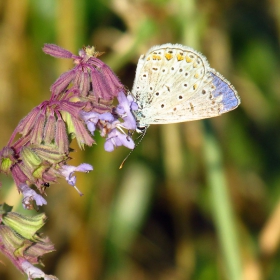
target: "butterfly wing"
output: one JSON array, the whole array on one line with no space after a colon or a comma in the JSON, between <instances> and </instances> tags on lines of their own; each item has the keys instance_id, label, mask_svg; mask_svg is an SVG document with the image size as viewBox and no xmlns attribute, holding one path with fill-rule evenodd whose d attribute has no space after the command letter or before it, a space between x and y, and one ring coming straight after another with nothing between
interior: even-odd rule
<instances>
[{"instance_id":1,"label":"butterfly wing","mask_svg":"<svg viewBox=\"0 0 280 280\"><path fill-rule=\"evenodd\" d=\"M234 109L240 104L240 100L234 87L220 74L210 67L205 57L191 48L180 45L164 44L166 45L156 46L150 49L145 56L141 56L137 65L136 76L132 91L139 108L135 113L136 118L139 126L146 126L150 124L161 124L182 122L207 118L217 116Z\"/></svg>"}]
</instances>

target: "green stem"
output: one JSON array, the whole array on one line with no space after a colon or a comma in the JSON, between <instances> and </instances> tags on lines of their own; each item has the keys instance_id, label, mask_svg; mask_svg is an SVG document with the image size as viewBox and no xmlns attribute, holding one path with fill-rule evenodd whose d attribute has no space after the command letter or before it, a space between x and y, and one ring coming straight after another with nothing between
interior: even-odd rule
<instances>
[{"instance_id":1,"label":"green stem","mask_svg":"<svg viewBox=\"0 0 280 280\"><path fill-rule=\"evenodd\" d=\"M214 136L210 126L210 122L205 122L205 131L204 152L206 167L207 179L210 189L214 219L220 244L222 251L227 273L228 279L233 280L238 280L242 279L242 271L240 255L237 237L237 231L233 211L232 204L230 200L229 193L227 186L220 148Z\"/></svg>"}]
</instances>

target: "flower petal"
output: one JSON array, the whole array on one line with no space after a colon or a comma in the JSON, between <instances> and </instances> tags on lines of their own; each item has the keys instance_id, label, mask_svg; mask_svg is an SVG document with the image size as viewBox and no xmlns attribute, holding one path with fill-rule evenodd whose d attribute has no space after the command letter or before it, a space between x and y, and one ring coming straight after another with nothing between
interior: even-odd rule
<instances>
[{"instance_id":1,"label":"flower petal","mask_svg":"<svg viewBox=\"0 0 280 280\"><path fill-rule=\"evenodd\" d=\"M22 193L24 197L22 201L24 209L31 209L33 208L32 203L34 200L37 206L41 206L45 204L47 204L47 202L42 196L38 194L32 189L27 185L22 183L22 184L19 185L19 189Z\"/></svg>"},{"instance_id":2,"label":"flower petal","mask_svg":"<svg viewBox=\"0 0 280 280\"><path fill-rule=\"evenodd\" d=\"M54 57L61 58L72 58L73 56L73 54L69 51L54 44L44 44L43 50L45 53L50 55Z\"/></svg>"},{"instance_id":3,"label":"flower petal","mask_svg":"<svg viewBox=\"0 0 280 280\"><path fill-rule=\"evenodd\" d=\"M21 268L25 273L28 277L28 280L32 280L38 278L42 278L45 280L58 280L58 278L54 276L50 275L46 275L44 272L27 261L23 261L21 264Z\"/></svg>"},{"instance_id":4,"label":"flower petal","mask_svg":"<svg viewBox=\"0 0 280 280\"><path fill-rule=\"evenodd\" d=\"M85 163L80 164L79 166L77 166L75 171L83 172L88 173L88 172L93 170L93 166L89 164Z\"/></svg>"},{"instance_id":5,"label":"flower petal","mask_svg":"<svg viewBox=\"0 0 280 280\"><path fill-rule=\"evenodd\" d=\"M51 91L52 91L54 95L57 95L65 90L69 85L75 77L76 73L76 69L75 68L71 70L62 74L53 84L51 87Z\"/></svg>"}]
</instances>

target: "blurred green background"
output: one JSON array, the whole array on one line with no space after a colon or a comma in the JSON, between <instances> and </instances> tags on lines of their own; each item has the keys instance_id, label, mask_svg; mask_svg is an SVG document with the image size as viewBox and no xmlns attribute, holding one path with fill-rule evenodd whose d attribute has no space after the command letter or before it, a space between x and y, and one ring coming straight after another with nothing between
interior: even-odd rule
<instances>
[{"instance_id":1,"label":"blurred green background","mask_svg":"<svg viewBox=\"0 0 280 280\"><path fill-rule=\"evenodd\" d=\"M242 101L238 109L215 119L180 124L151 126L142 142L128 159L123 169L117 168L129 151L124 146L111 153L105 152L103 146L104 140L96 135L97 144L80 152L74 142L73 165L86 161L95 167L91 174L78 174L78 186L85 196L79 197L78 193L62 180L48 190L48 205L42 209L49 217L43 232L49 236L58 250L44 257L45 273L56 275L61 280L121 279L155 279L166 280L197 279L201 280L224 279L235 280L280 279L280 60L279 51L280 29L280 1L220 0L154 0L150 1L138 0L0 0L0 124L1 130L0 147L4 147L17 123L34 107L50 96L49 87L59 75L73 67L70 60L59 60L46 55L41 50L44 43L55 43L75 53L85 45L94 45L98 51L106 52L101 58L115 71L125 85L131 88L138 58L153 45L170 42L191 46L206 55L212 67L219 71L236 87ZM22 212L21 199L11 178L1 176L2 183L0 204L5 201ZM0 260L0 280L25 279L2 254Z\"/></svg>"}]
</instances>

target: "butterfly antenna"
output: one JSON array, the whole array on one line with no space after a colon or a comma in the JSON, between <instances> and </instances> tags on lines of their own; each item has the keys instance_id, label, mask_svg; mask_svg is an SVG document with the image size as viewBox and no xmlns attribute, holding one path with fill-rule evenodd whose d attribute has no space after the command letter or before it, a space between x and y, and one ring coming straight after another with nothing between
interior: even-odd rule
<instances>
[{"instance_id":1,"label":"butterfly antenna","mask_svg":"<svg viewBox=\"0 0 280 280\"><path fill-rule=\"evenodd\" d=\"M142 134L138 137L141 137L139 141L135 146L124 159L119 167L119 169L122 169L124 164L127 159L136 148L141 142L145 135L147 131L148 126L146 126L143 130L142 132L141 130Z\"/></svg>"}]
</instances>

